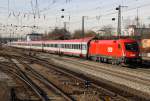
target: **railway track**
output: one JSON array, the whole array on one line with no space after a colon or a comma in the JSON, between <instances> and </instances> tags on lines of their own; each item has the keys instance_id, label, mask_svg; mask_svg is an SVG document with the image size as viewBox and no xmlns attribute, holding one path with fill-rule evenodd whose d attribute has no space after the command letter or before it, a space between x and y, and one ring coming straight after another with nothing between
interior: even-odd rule
<instances>
[{"instance_id":1,"label":"railway track","mask_svg":"<svg viewBox=\"0 0 150 101\"><path fill-rule=\"evenodd\" d=\"M60 90L55 87L54 85L41 75L32 69L31 69L29 65L23 62L25 60L21 60L23 59L17 57L17 59L12 58L7 56L6 58L9 58L10 62L11 60L11 65L3 63L0 64L0 67L4 67L4 66L7 68L3 68L3 72L4 71L11 74L16 77L20 79L23 82L32 89L32 91L37 95L36 97L40 99L38 100L33 100L36 101L49 101L53 100L60 101L74 101L71 97L65 94ZM15 94L15 89L13 88L11 92L11 97L12 95L11 99L12 97L11 101L16 101L19 99L15 96L18 94ZM49 96L47 95L54 92L56 94L53 94ZM47 88L48 88L48 90L44 90ZM30 101L30 99L26 100L29 101ZM18 100L21 101L21 100L22 99ZM61 94L61 98L60 96Z\"/></svg>"},{"instance_id":2,"label":"railway track","mask_svg":"<svg viewBox=\"0 0 150 101\"><path fill-rule=\"evenodd\" d=\"M142 84L143 85L148 86L150 85L150 81L149 76L150 76L149 74L145 76L148 76L146 77L138 76L137 74L135 77L135 75L123 72L120 72L116 70L112 70L109 68L105 68L101 66L97 66L89 64L88 62L88 65L85 61L83 62L76 60L67 59L63 59L57 58L57 60L62 61L65 63L69 63L73 64L77 66L80 66L81 68L84 67L87 69L96 71L103 72L103 73L118 77L120 77L120 78L128 80L138 84ZM148 98L146 97L150 95L143 95L142 93L138 92L139 93L133 92L135 93L134 97L137 93L137 97L142 95L142 97L146 98ZM148 99L150 99L149 96ZM100 67L102 68L99 68Z\"/></svg>"},{"instance_id":3,"label":"railway track","mask_svg":"<svg viewBox=\"0 0 150 101\"><path fill-rule=\"evenodd\" d=\"M102 92L100 93L102 93L101 95L102 97L100 98L104 100L105 98L106 100L107 95L108 97L109 95L110 99L117 99L119 100L120 98L120 101L127 101L127 99L117 94L110 91L95 84L90 81L92 80L90 80L81 74L77 74L73 72L66 69L65 71L65 69L58 66L52 64L47 61L43 60L38 58L37 62L38 60L38 64L39 63L45 67L47 67L49 69L54 69L55 71L56 73L56 71L59 72L58 75L60 72L61 76L66 75L69 77L67 78L71 78L75 79L75 84L72 85L74 85L80 83L78 84L82 84L82 89L86 86L85 83L88 82L91 84L89 85L93 87L90 88L94 87L94 89L90 91L93 91L91 92L96 91L96 93ZM86 91L86 88L83 90ZM72 79L71 81L73 81ZM98 92L97 90L98 88Z\"/></svg>"},{"instance_id":4,"label":"railway track","mask_svg":"<svg viewBox=\"0 0 150 101\"><path fill-rule=\"evenodd\" d=\"M106 68L100 65L97 65L96 67L95 63L93 64L89 63L91 64L87 63L89 62L76 60L68 59L66 58L65 60L64 58L62 59L54 57L58 60L59 60L73 64L81 66L85 66L90 69L93 70L102 71L107 73L108 71L108 73L119 77L119 76L123 76L121 77L123 78L131 80L135 80L135 83L137 80L137 82L145 84L146 82L148 86L150 83L150 78L148 77L150 77L149 73L143 73L144 76L140 76L136 74L132 73L128 73L123 71L121 73L118 69L118 71L110 68ZM145 77L146 75L147 77L148 78Z\"/></svg>"},{"instance_id":5,"label":"railway track","mask_svg":"<svg viewBox=\"0 0 150 101\"><path fill-rule=\"evenodd\" d=\"M46 92L43 90L35 83L33 81L26 73L27 72L24 72L21 68L22 66L21 65L17 60L13 59L12 58L12 62L16 65L18 71L23 79L24 79L25 83L29 85L36 93L40 98L42 101L49 101L49 99Z\"/></svg>"},{"instance_id":6,"label":"railway track","mask_svg":"<svg viewBox=\"0 0 150 101\"><path fill-rule=\"evenodd\" d=\"M17 93L19 93L15 90L19 89L23 89L24 88L11 88L11 94L10 92L11 96L10 101L19 101L17 100L22 101L22 100L25 101L33 101L31 100L35 101L39 101L39 99L34 97L38 97L36 96L39 95L38 90L36 88L35 89L33 85L29 83L29 80L28 80L21 74L20 73L16 67L12 65L12 66L1 63L0 66L2 71L8 74L8 75L12 75L10 76L15 78L13 79L20 79L18 80L22 82L18 84L22 85L20 86L22 87L26 87L26 88L25 89L28 93L29 91L30 90L30 95L27 95L30 97L26 98L21 98L19 97L18 99ZM29 89L28 87L30 87L32 90ZM26 86L28 86L27 88ZM31 94L32 92L32 96Z\"/></svg>"},{"instance_id":7,"label":"railway track","mask_svg":"<svg viewBox=\"0 0 150 101\"><path fill-rule=\"evenodd\" d=\"M120 89L112 88L115 86L106 85L106 83L102 82L98 82L92 78L90 78L80 73L76 73L65 68L62 68L62 66L59 66L52 61L51 62L51 58L50 61L48 61L46 60L38 57L32 56L28 56L28 55L23 53L19 51L23 56L24 57L19 57L23 59L24 59L30 63L35 63L44 67L41 68L45 68L45 67L49 69L53 69L53 73L54 72L54 70L56 74L67 75L69 75L69 77L77 78L75 79L80 81L77 82L81 81L79 82L85 82L85 81L89 82L92 87L97 88L96 93L101 92L102 92L104 93L100 95L104 97L101 98L104 99L108 96L109 96L109 98L114 100L115 99L120 99L121 101L126 100L126 101L130 100L137 101L143 101L141 100L145 101L149 98L144 95L140 96L136 95L138 94L133 94L125 91L119 88ZM91 67L93 67L92 70L93 70L96 68L92 65L85 64L87 63L85 62L84 64L77 61L76 62L76 63L72 61L71 63L70 60L64 60L66 61L59 59L57 60L61 61L60 60L64 62L69 62L69 63L83 67L85 66L91 69ZM138 79L142 79L137 82L143 83L144 85L143 80L148 87L149 83L148 84L146 83L150 81L145 81L145 79L143 78L138 77L135 81ZM128 77L123 76L126 80L129 76L134 76L132 75L128 75ZM118 71L118 74L113 74L114 75L118 76L121 75ZM105 73L107 72L108 74L108 70L107 70L103 70L103 72L105 71ZM109 73L111 73L111 75L113 71L109 71ZM128 78L131 80L134 78ZM113 82L109 82L107 83L111 83ZM56 72L60 72L58 73L56 73ZM104 78L103 80L105 81ZM14 56L13 58L15 58ZM149 80L148 78L147 80ZM100 86L101 84L101 88ZM104 85L106 86L103 86Z\"/></svg>"},{"instance_id":8,"label":"railway track","mask_svg":"<svg viewBox=\"0 0 150 101\"><path fill-rule=\"evenodd\" d=\"M35 92L37 92L42 101L48 101L52 100L48 93L54 90L55 94L57 93L61 95L63 99L61 100L64 101L62 100L66 101L64 100L69 101L73 101L73 99L69 96L67 95L59 89L48 80L43 76L39 73L32 69L28 64L24 63L22 59L18 59L17 61L13 60L13 61L16 65L23 73L23 75L24 73L26 78L27 76L28 82L29 80L35 89L36 87L37 91Z\"/></svg>"},{"instance_id":9,"label":"railway track","mask_svg":"<svg viewBox=\"0 0 150 101\"><path fill-rule=\"evenodd\" d=\"M104 101L109 99L111 101L111 100L124 101L128 101L130 100L126 98L122 96L121 96L117 93L115 91L115 93L111 91L108 89L104 88L99 85L97 85L96 81L92 80L92 79L85 76L86 75L79 74L75 72L69 70L56 65L51 62L49 62L43 59L37 57L31 56L25 55L27 54L22 54L22 59L24 59L24 57L29 58L28 60L29 64L31 61L34 62L30 64L37 64L42 66L42 68L47 68L49 71L49 73L51 69L54 74L52 73L49 75L55 74L55 76L57 75L59 85L58 83L57 87L61 89L67 94L72 96L73 97L75 101L77 101L82 98L84 98L80 96L86 96L86 100L85 99L81 101L86 101L87 101L88 97L90 99L92 98L90 98L92 94L92 96L96 96L96 99L94 98L96 100L104 100ZM63 86L64 87L60 87L59 83L60 84L62 84L62 81L63 81ZM61 80L62 79L65 79L66 81L62 80ZM34 71L35 69L37 67L34 67ZM68 87L69 88L69 92L68 92ZM67 89L62 89L65 88L67 88ZM60 81L59 78L62 78L60 79ZM15 58L14 56L13 58ZM37 72L36 74L38 74ZM41 72L40 74L42 74ZM54 80L53 82L55 82ZM92 101L94 101L93 99Z\"/></svg>"}]
</instances>

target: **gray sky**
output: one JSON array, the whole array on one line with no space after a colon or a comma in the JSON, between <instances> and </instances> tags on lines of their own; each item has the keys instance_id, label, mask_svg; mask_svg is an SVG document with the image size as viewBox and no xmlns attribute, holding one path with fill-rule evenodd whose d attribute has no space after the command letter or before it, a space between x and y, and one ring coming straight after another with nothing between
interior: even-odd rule
<instances>
[{"instance_id":1,"label":"gray sky","mask_svg":"<svg viewBox=\"0 0 150 101\"><path fill-rule=\"evenodd\" d=\"M132 21L137 15L137 7L138 9L138 14L140 19L140 23L148 25L150 22L150 0L37 0L38 2L38 6L36 6L36 0L0 0L0 23L1 28L0 33L14 33L12 32L19 33L19 35L22 35L28 33L30 33L33 29L30 28L24 28L8 27L9 26L13 25L22 26L31 26L36 25L41 27L33 30L40 32L42 32L50 30L54 28L55 27L63 27L63 22L67 22L67 27L69 31L73 32L74 30L81 29L81 20L82 16L87 16L85 20L85 29L88 30L93 30L95 31L101 28L102 26L111 24L115 29L117 25L117 20L115 21L110 20L114 17L117 18L117 11L114 9L119 5L127 6L129 7L122 8L122 26L123 28L125 24L124 22L128 20L132 25L136 22ZM33 12L36 12L35 17L35 21L34 18ZM64 15L64 19L61 18L61 15ZM9 25L6 27L1 27L4 25ZM61 11L61 9L65 9L65 11Z\"/></svg>"}]
</instances>

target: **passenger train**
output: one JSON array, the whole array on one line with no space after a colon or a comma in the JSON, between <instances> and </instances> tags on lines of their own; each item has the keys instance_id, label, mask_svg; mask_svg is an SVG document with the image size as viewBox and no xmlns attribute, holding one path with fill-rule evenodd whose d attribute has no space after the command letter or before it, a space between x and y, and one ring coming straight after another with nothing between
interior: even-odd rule
<instances>
[{"instance_id":1,"label":"passenger train","mask_svg":"<svg viewBox=\"0 0 150 101\"><path fill-rule=\"evenodd\" d=\"M53 53L61 55L66 55L77 56L83 58L85 58L101 62L109 62L113 64L123 64L140 63L141 61L140 50L137 41L130 39L126 39L108 40L98 40L91 37L87 37L89 38L76 39L68 40L58 40L40 41L36 41L12 42L11 45L13 47L23 48L28 49L32 49L46 51L50 53Z\"/></svg>"}]
</instances>

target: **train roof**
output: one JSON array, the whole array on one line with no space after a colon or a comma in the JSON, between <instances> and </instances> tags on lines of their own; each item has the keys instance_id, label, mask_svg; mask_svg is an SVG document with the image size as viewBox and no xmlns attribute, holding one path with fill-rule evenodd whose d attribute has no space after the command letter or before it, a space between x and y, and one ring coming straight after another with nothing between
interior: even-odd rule
<instances>
[{"instance_id":1,"label":"train roof","mask_svg":"<svg viewBox=\"0 0 150 101\"><path fill-rule=\"evenodd\" d=\"M53 40L43 41L46 42L88 42L94 38L92 37L87 37L85 38L77 39L65 40Z\"/></svg>"},{"instance_id":2,"label":"train roof","mask_svg":"<svg viewBox=\"0 0 150 101\"><path fill-rule=\"evenodd\" d=\"M91 39L92 41L93 37L87 37L85 38L78 39L64 40L47 40L33 41L22 41L12 42L15 43L41 43L46 42L44 43L55 42L53 43L61 42L65 43L66 41L66 43L75 42L83 42L88 43Z\"/></svg>"},{"instance_id":3,"label":"train roof","mask_svg":"<svg viewBox=\"0 0 150 101\"><path fill-rule=\"evenodd\" d=\"M136 42L136 40L130 39L119 39L115 40L92 40L92 42L96 42L105 43L118 42L116 43L120 42L124 42L122 43L129 42Z\"/></svg>"}]
</instances>

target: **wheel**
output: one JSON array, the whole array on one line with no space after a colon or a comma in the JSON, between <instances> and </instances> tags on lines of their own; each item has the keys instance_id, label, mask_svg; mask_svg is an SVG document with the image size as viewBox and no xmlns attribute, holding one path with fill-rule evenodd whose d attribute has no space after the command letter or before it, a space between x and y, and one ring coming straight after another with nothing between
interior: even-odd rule
<instances>
[{"instance_id":1,"label":"wheel","mask_svg":"<svg viewBox=\"0 0 150 101\"><path fill-rule=\"evenodd\" d=\"M104 58L100 58L100 62L103 63L104 63Z\"/></svg>"}]
</instances>

